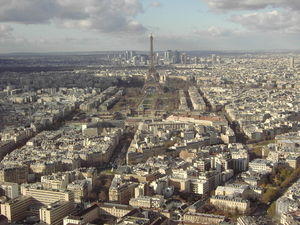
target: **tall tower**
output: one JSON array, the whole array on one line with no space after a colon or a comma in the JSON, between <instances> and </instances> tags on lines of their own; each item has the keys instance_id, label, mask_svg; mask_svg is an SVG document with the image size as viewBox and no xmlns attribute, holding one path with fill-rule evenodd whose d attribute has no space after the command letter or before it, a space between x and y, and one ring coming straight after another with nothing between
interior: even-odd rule
<instances>
[{"instance_id":1,"label":"tall tower","mask_svg":"<svg viewBox=\"0 0 300 225\"><path fill-rule=\"evenodd\" d=\"M290 65L289 66L290 68L294 68L294 57L290 57L289 62Z\"/></svg>"},{"instance_id":2,"label":"tall tower","mask_svg":"<svg viewBox=\"0 0 300 225\"><path fill-rule=\"evenodd\" d=\"M151 33L150 40L150 65L149 70L155 70L154 67L154 60L153 45L153 37Z\"/></svg>"},{"instance_id":3,"label":"tall tower","mask_svg":"<svg viewBox=\"0 0 300 225\"><path fill-rule=\"evenodd\" d=\"M151 33L150 40L150 63L148 71L148 79L152 79L149 77L153 76L152 77L155 81L158 78L159 81L159 76L157 72L154 67L154 60L153 45L153 37Z\"/></svg>"},{"instance_id":4,"label":"tall tower","mask_svg":"<svg viewBox=\"0 0 300 225\"><path fill-rule=\"evenodd\" d=\"M159 83L159 78L160 78L158 73L154 67L154 61L153 44L153 37L151 33L150 40L150 63L148 71L145 77L145 83L143 87L142 92L144 92L150 87L157 89L155 90L162 93L163 93L163 91Z\"/></svg>"}]
</instances>

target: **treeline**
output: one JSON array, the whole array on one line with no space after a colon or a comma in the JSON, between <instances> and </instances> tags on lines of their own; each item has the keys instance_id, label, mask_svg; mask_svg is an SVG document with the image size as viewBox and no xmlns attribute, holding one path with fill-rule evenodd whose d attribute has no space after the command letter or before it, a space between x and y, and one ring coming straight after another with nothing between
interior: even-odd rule
<instances>
[{"instance_id":1,"label":"treeline","mask_svg":"<svg viewBox=\"0 0 300 225\"><path fill-rule=\"evenodd\" d=\"M263 184L267 189L265 193L263 194L262 198L262 202L265 203L269 203L270 205L269 209L268 210L268 214L270 217L274 217L276 213L276 200L295 182L299 179L300 173L300 164L296 169L286 168L282 166L278 167L278 171L272 179L272 184Z\"/></svg>"}]
</instances>

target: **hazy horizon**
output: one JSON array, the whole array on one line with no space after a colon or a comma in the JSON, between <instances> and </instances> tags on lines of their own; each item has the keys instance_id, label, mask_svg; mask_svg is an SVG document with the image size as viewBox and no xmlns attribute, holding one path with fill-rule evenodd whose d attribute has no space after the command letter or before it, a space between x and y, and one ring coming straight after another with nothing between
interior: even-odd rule
<instances>
[{"instance_id":1,"label":"hazy horizon","mask_svg":"<svg viewBox=\"0 0 300 225\"><path fill-rule=\"evenodd\" d=\"M166 0L162 1L140 0L89 0L85 1L77 0L16 0L12 1L0 0L1 4L0 13L0 53L26 53L73 52L108 51L124 51L128 50L143 51L149 51L149 37L152 32L154 39L154 51L176 50L181 51L267 51L279 49L288 50L295 50L300 49L300 2L283 0L269 0L262 2L258 0L246 0L242 1L230 0Z\"/></svg>"}]
</instances>

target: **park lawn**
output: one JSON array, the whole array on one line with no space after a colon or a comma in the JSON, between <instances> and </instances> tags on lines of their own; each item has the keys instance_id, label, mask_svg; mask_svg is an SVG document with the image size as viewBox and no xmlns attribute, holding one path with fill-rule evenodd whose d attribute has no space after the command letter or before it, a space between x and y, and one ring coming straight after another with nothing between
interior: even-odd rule
<instances>
[{"instance_id":1,"label":"park lawn","mask_svg":"<svg viewBox=\"0 0 300 225\"><path fill-rule=\"evenodd\" d=\"M151 105L152 101L153 100L144 100L143 103L143 105Z\"/></svg>"}]
</instances>

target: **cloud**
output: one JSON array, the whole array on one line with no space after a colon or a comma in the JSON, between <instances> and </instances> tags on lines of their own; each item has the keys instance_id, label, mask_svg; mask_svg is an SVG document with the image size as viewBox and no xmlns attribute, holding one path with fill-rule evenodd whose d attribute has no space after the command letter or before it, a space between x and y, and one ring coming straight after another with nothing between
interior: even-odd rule
<instances>
[{"instance_id":1,"label":"cloud","mask_svg":"<svg viewBox=\"0 0 300 225\"><path fill-rule=\"evenodd\" d=\"M231 29L223 28L213 26L207 29L208 30L194 29L192 32L192 34L197 35L204 37L211 38L211 37L215 37L222 38L231 37L234 35L241 35L245 33L244 31L239 30L235 29Z\"/></svg>"},{"instance_id":2,"label":"cloud","mask_svg":"<svg viewBox=\"0 0 300 225\"><path fill-rule=\"evenodd\" d=\"M12 0L8 1L4 0L0 0L0 6L1 4L0 13L0 22L14 22L26 24L37 23L49 23L49 19L53 18L55 15L55 11L57 11L57 6L54 1L46 0L30 1L32 0Z\"/></svg>"},{"instance_id":3,"label":"cloud","mask_svg":"<svg viewBox=\"0 0 300 225\"><path fill-rule=\"evenodd\" d=\"M152 7L160 8L161 7L161 3L160 3L156 1L152 1L151 4Z\"/></svg>"},{"instance_id":4,"label":"cloud","mask_svg":"<svg viewBox=\"0 0 300 225\"><path fill-rule=\"evenodd\" d=\"M89 30L96 30L109 33L116 32L130 33L135 32L145 32L147 29L141 24L135 21L134 17L140 13L143 13L143 8L139 0L57 0L9 0L0 0L0 22L11 22L25 24L41 24L54 22L60 26L65 27L75 28Z\"/></svg>"},{"instance_id":5,"label":"cloud","mask_svg":"<svg viewBox=\"0 0 300 225\"><path fill-rule=\"evenodd\" d=\"M290 0L263 0L265 1L257 0L204 0L212 10L216 12L223 13L230 11L255 10L266 9L264 8L271 7L274 9L267 12L258 12L250 13L239 15L232 15L226 20L228 21L240 24L244 27L250 31L257 32L267 32L285 34L300 33L300 1ZM211 30L212 36L222 34L226 35L226 31L219 31ZM280 8L279 10L275 10L275 8Z\"/></svg>"},{"instance_id":6,"label":"cloud","mask_svg":"<svg viewBox=\"0 0 300 225\"><path fill-rule=\"evenodd\" d=\"M213 11L223 13L230 11L249 10L257 10L266 8L269 6L275 8L281 7L283 8L287 8L295 10L300 10L300 1L296 0L244 0L204 0L208 5L211 9Z\"/></svg>"},{"instance_id":7,"label":"cloud","mask_svg":"<svg viewBox=\"0 0 300 225\"><path fill-rule=\"evenodd\" d=\"M246 28L252 31L267 32L291 33L300 33L300 15L299 11L294 11L289 9L282 12L276 11L261 13L255 12L257 13L252 13L240 15L232 15L227 21L238 23L242 25Z\"/></svg>"},{"instance_id":8,"label":"cloud","mask_svg":"<svg viewBox=\"0 0 300 225\"><path fill-rule=\"evenodd\" d=\"M13 31L13 28L12 27L8 25L4 25L0 24L0 38L3 37L7 37L11 35L11 31Z\"/></svg>"}]
</instances>

